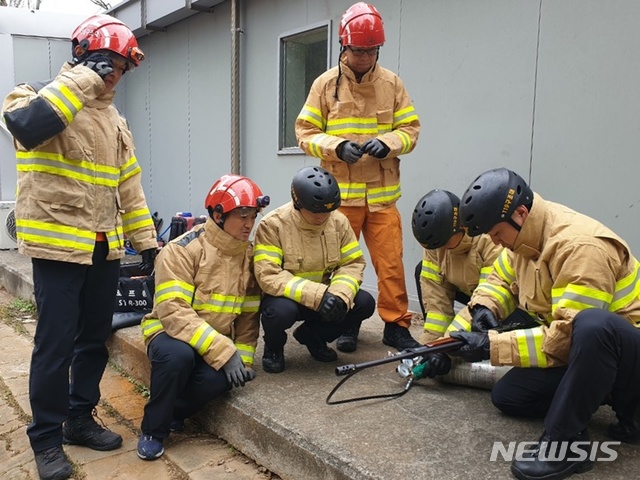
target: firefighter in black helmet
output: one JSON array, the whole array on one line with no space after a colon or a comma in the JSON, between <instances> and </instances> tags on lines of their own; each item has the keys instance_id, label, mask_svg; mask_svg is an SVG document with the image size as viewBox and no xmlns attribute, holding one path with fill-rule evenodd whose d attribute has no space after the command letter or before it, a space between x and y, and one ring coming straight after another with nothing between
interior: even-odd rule
<instances>
[{"instance_id":1,"label":"firefighter in black helmet","mask_svg":"<svg viewBox=\"0 0 640 480\"><path fill-rule=\"evenodd\" d=\"M416 270L417 289L424 315L424 331L419 341L424 344L442 337L447 329L454 321L454 300L466 306L472 293L478 285L486 280L502 247L495 245L487 235L472 237L468 236L460 225L459 214L460 199L449 191L435 189L423 196L417 203L412 216L412 228L415 239L424 247L423 259ZM447 374L450 367L449 357L445 354L435 354L425 369L426 377ZM473 311L477 323L484 323L487 329L497 327L498 323L493 313L487 308L479 307ZM521 310L517 309L507 322L531 323L531 317Z\"/></svg>"},{"instance_id":2,"label":"firefighter in black helmet","mask_svg":"<svg viewBox=\"0 0 640 480\"><path fill-rule=\"evenodd\" d=\"M285 369L284 346L287 340L287 330L297 321L304 322L292 332L298 342L305 345L313 358L322 362L336 361L338 353L326 345L347 331L358 331L362 321L372 316L376 303L370 294L360 289L365 261L354 233L346 217L337 210L340 203L340 193L336 180L331 173L319 167L304 167L295 174L291 186L292 201L269 213L258 225L255 238L254 263L256 278L264 293L261 305L261 321L264 332L263 370L270 373L280 373Z\"/></svg>"},{"instance_id":3,"label":"firefighter in black helmet","mask_svg":"<svg viewBox=\"0 0 640 480\"><path fill-rule=\"evenodd\" d=\"M619 421L608 429L609 436L619 441L633 441L640 438L638 415L640 397L640 311L640 264L630 251L626 242L601 223L561 205L547 201L532 191L520 176L504 167L483 173L468 188L462 198L460 218L470 236L487 233L495 243L504 247L489 278L475 290L469 303L470 308L482 305L495 313L501 321L519 305L540 320L536 328L499 333L494 330L481 332L464 309L459 314L468 320L469 331L450 332L450 336L466 343L457 353L468 363L490 358L492 364L515 366L493 387L492 402L505 413L522 416L544 416L544 431L537 446L512 463L511 472L520 479L561 478L592 468L593 462L587 432L588 420L608 397ZM556 442L567 442L561 447Z\"/></svg>"}]
</instances>

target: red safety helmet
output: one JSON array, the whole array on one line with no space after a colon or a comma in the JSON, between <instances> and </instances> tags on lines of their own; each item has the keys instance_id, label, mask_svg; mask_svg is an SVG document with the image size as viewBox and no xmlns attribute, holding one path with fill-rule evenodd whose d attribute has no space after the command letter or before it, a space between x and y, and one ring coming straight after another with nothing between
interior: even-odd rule
<instances>
[{"instance_id":1,"label":"red safety helmet","mask_svg":"<svg viewBox=\"0 0 640 480\"><path fill-rule=\"evenodd\" d=\"M358 2L347 9L343 15L340 22L339 31L340 42L343 47L350 46L358 48L370 48L383 45L385 41L385 37L383 23L381 15L375 7L369 4L362 2Z\"/></svg>"},{"instance_id":2,"label":"red safety helmet","mask_svg":"<svg viewBox=\"0 0 640 480\"><path fill-rule=\"evenodd\" d=\"M71 38L73 47L79 45L83 47L85 52L100 50L107 50L118 54L130 61L133 65L138 66L144 58L144 54L138 45L137 39L130 29L121 21L108 15L102 14L98 14L90 17L78 26L72 34Z\"/></svg>"},{"instance_id":3,"label":"red safety helmet","mask_svg":"<svg viewBox=\"0 0 640 480\"><path fill-rule=\"evenodd\" d=\"M215 182L205 200L205 208L209 211L216 211L225 214L236 208L256 208L259 210L269 205L270 201L269 197L263 195L259 187L253 181L246 177L242 176L229 174L223 176Z\"/></svg>"}]
</instances>

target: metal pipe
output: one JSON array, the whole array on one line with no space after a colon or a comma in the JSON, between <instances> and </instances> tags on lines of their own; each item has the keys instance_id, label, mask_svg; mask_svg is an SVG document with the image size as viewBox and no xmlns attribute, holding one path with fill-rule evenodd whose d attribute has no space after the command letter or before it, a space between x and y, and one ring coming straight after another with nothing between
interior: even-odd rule
<instances>
[{"instance_id":1,"label":"metal pipe","mask_svg":"<svg viewBox=\"0 0 640 480\"><path fill-rule=\"evenodd\" d=\"M239 59L239 44L238 39L240 31L238 24L238 13L237 0L231 0L231 77L230 81L231 91L231 116L230 120L231 130L231 173L236 174L240 174L240 106L240 92Z\"/></svg>"}]
</instances>

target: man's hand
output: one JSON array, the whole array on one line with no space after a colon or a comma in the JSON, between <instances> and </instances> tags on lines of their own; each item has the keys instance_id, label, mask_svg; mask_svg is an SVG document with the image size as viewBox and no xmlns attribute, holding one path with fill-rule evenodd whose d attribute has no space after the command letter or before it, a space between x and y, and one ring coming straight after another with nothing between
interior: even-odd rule
<instances>
[{"instance_id":1,"label":"man's hand","mask_svg":"<svg viewBox=\"0 0 640 480\"><path fill-rule=\"evenodd\" d=\"M152 248L142 251L141 254L142 259L139 267L140 271L145 275L150 275L154 270L154 263L157 253L157 248Z\"/></svg>"},{"instance_id":2,"label":"man's hand","mask_svg":"<svg viewBox=\"0 0 640 480\"><path fill-rule=\"evenodd\" d=\"M79 62L79 65L83 65L91 69L96 73L103 79L108 75L113 72L113 63L111 59L106 55L100 52L95 52L90 54L85 58Z\"/></svg>"},{"instance_id":3,"label":"man's hand","mask_svg":"<svg viewBox=\"0 0 640 480\"><path fill-rule=\"evenodd\" d=\"M363 153L361 150L359 145L355 142L345 141L340 143L336 149L336 155L343 161L348 164L354 164L362 157Z\"/></svg>"},{"instance_id":4,"label":"man's hand","mask_svg":"<svg viewBox=\"0 0 640 480\"><path fill-rule=\"evenodd\" d=\"M451 360L449 356L443 353L437 353L429 356L426 360L420 378L428 377L431 378L449 373L451 366Z\"/></svg>"},{"instance_id":5,"label":"man's hand","mask_svg":"<svg viewBox=\"0 0 640 480\"><path fill-rule=\"evenodd\" d=\"M230 359L224 364L223 369L227 379L228 383L236 387L244 387L246 378L246 370L244 366L240 356L237 350Z\"/></svg>"},{"instance_id":6,"label":"man's hand","mask_svg":"<svg viewBox=\"0 0 640 480\"><path fill-rule=\"evenodd\" d=\"M368 140L361 148L361 151L377 158L382 159L386 157L390 151L389 147L378 138Z\"/></svg>"},{"instance_id":7,"label":"man's hand","mask_svg":"<svg viewBox=\"0 0 640 480\"><path fill-rule=\"evenodd\" d=\"M471 309L472 319L472 332L485 332L491 329L494 329L500 326L500 324L490 309L484 306L480 305L476 305Z\"/></svg>"},{"instance_id":8,"label":"man's hand","mask_svg":"<svg viewBox=\"0 0 640 480\"><path fill-rule=\"evenodd\" d=\"M450 337L465 342L465 345L458 350L448 352L453 355L462 357L466 362L472 363L490 359L490 341L487 333L457 331L450 333Z\"/></svg>"},{"instance_id":9,"label":"man's hand","mask_svg":"<svg viewBox=\"0 0 640 480\"><path fill-rule=\"evenodd\" d=\"M341 322L345 317L347 313L347 305L341 298L327 291L326 291L318 308L318 312L324 321L334 323Z\"/></svg>"}]
</instances>

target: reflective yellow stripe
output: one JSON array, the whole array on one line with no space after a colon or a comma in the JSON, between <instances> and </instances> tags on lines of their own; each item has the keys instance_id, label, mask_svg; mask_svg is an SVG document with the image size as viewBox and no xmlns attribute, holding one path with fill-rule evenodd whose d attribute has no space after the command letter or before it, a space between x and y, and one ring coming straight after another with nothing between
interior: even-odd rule
<instances>
[{"instance_id":1,"label":"reflective yellow stripe","mask_svg":"<svg viewBox=\"0 0 640 480\"><path fill-rule=\"evenodd\" d=\"M339 264L343 265L350 262L355 259L363 256L363 254L359 244L360 243L356 241L343 246L340 250L341 256Z\"/></svg>"},{"instance_id":2,"label":"reflective yellow stripe","mask_svg":"<svg viewBox=\"0 0 640 480\"><path fill-rule=\"evenodd\" d=\"M135 156L132 156L120 169L120 174L119 183L122 183L128 179L136 174L141 173L141 169L137 160Z\"/></svg>"},{"instance_id":3,"label":"reflective yellow stripe","mask_svg":"<svg viewBox=\"0 0 640 480\"><path fill-rule=\"evenodd\" d=\"M574 309L579 311L590 308L607 309L613 297L614 296L604 291L572 284L570 284L563 288L556 288L552 289L552 312L561 307L564 308Z\"/></svg>"},{"instance_id":4,"label":"reflective yellow stripe","mask_svg":"<svg viewBox=\"0 0 640 480\"><path fill-rule=\"evenodd\" d=\"M497 301L502 307L504 311L504 317L508 316L516 307L515 300L511 291L504 287L492 284L488 282L484 282L479 284L476 290L485 293Z\"/></svg>"},{"instance_id":5,"label":"reflective yellow stripe","mask_svg":"<svg viewBox=\"0 0 640 480\"><path fill-rule=\"evenodd\" d=\"M146 208L136 210L122 214L123 227L125 232L128 232L145 227L154 226L149 210Z\"/></svg>"},{"instance_id":6,"label":"reflective yellow stripe","mask_svg":"<svg viewBox=\"0 0 640 480\"><path fill-rule=\"evenodd\" d=\"M155 289L155 303L158 304L171 299L180 299L191 305L195 292L195 286L179 280L171 280L164 282L158 284Z\"/></svg>"},{"instance_id":7,"label":"reflective yellow stripe","mask_svg":"<svg viewBox=\"0 0 640 480\"><path fill-rule=\"evenodd\" d=\"M17 237L22 240L45 246L51 246L60 247L89 252L93 251L95 243L95 232L79 229L75 227L31 220L16 219L16 227Z\"/></svg>"},{"instance_id":8,"label":"reflective yellow stripe","mask_svg":"<svg viewBox=\"0 0 640 480\"><path fill-rule=\"evenodd\" d=\"M460 315L456 315L447 329L448 332L459 331L471 331L471 324Z\"/></svg>"},{"instance_id":9,"label":"reflective yellow stripe","mask_svg":"<svg viewBox=\"0 0 640 480\"><path fill-rule=\"evenodd\" d=\"M154 334L158 332L163 330L163 327L159 319L155 319L151 318L152 319L148 319L142 320L141 324L142 335L145 340Z\"/></svg>"},{"instance_id":10,"label":"reflective yellow stripe","mask_svg":"<svg viewBox=\"0 0 640 480\"><path fill-rule=\"evenodd\" d=\"M242 360L244 364L253 365L254 361L255 351L255 347L246 344L238 343L234 343Z\"/></svg>"},{"instance_id":11,"label":"reflective yellow stripe","mask_svg":"<svg viewBox=\"0 0 640 480\"><path fill-rule=\"evenodd\" d=\"M366 183L339 183L339 187L341 192L341 197L343 200L362 199L366 198Z\"/></svg>"},{"instance_id":12,"label":"reflective yellow stripe","mask_svg":"<svg viewBox=\"0 0 640 480\"><path fill-rule=\"evenodd\" d=\"M442 276L440 274L441 270L439 266L434 263L427 260L422 260L422 266L420 275L425 278L434 282L438 284L442 284L443 280Z\"/></svg>"},{"instance_id":13,"label":"reflective yellow stripe","mask_svg":"<svg viewBox=\"0 0 640 480\"><path fill-rule=\"evenodd\" d=\"M350 134L363 135L374 135L378 133L378 125L377 118L374 117L368 118L347 117L336 119L328 120L325 131L329 134L336 136L342 136Z\"/></svg>"},{"instance_id":14,"label":"reflective yellow stripe","mask_svg":"<svg viewBox=\"0 0 640 480\"><path fill-rule=\"evenodd\" d=\"M380 187L372 188L367 191L367 199L369 204L387 203L392 202L398 199L401 195L401 190L399 182L398 184L391 185Z\"/></svg>"},{"instance_id":15,"label":"reflective yellow stripe","mask_svg":"<svg viewBox=\"0 0 640 480\"><path fill-rule=\"evenodd\" d=\"M20 172L38 172L70 178L75 180L93 185L98 185L116 188L119 182L120 172L118 168L104 165L100 165L87 161L70 160L56 153L37 151L19 151L16 153L17 163L17 170Z\"/></svg>"},{"instance_id":16,"label":"reflective yellow stripe","mask_svg":"<svg viewBox=\"0 0 640 480\"><path fill-rule=\"evenodd\" d=\"M493 271L493 267L490 266L488 267L481 268L479 280L478 284L486 282L488 277Z\"/></svg>"},{"instance_id":17,"label":"reflective yellow stripe","mask_svg":"<svg viewBox=\"0 0 640 480\"><path fill-rule=\"evenodd\" d=\"M509 261L509 255L507 249L503 249L501 253L495 261L493 267L502 280L509 285L515 282L516 278L515 272Z\"/></svg>"},{"instance_id":18,"label":"reflective yellow stripe","mask_svg":"<svg viewBox=\"0 0 640 480\"><path fill-rule=\"evenodd\" d=\"M76 114L83 108L83 105L76 95L65 85L59 81L55 81L43 88L40 92L41 95L57 107L65 117L68 123L71 123Z\"/></svg>"},{"instance_id":19,"label":"reflective yellow stripe","mask_svg":"<svg viewBox=\"0 0 640 480\"><path fill-rule=\"evenodd\" d=\"M427 312L427 316L424 323L424 330L428 330L433 331L444 334L452 321L453 317L449 316L436 312Z\"/></svg>"},{"instance_id":20,"label":"reflective yellow stripe","mask_svg":"<svg viewBox=\"0 0 640 480\"><path fill-rule=\"evenodd\" d=\"M193 310L200 311L206 310L211 312L233 314L237 315L244 313L256 312L259 310L260 300L260 296L241 296L225 295L216 293L212 293L207 303L195 298L193 302Z\"/></svg>"},{"instance_id":21,"label":"reflective yellow stripe","mask_svg":"<svg viewBox=\"0 0 640 480\"><path fill-rule=\"evenodd\" d=\"M307 104L306 103L297 118L308 122L312 124L320 129L324 131L326 126L326 121L323 116L320 110Z\"/></svg>"},{"instance_id":22,"label":"reflective yellow stripe","mask_svg":"<svg viewBox=\"0 0 640 480\"><path fill-rule=\"evenodd\" d=\"M283 258L283 252L281 248L271 245L261 244L257 244L254 249L254 255L253 253L254 262L265 261L263 260L269 261L279 266L283 265L282 264Z\"/></svg>"},{"instance_id":23,"label":"reflective yellow stripe","mask_svg":"<svg viewBox=\"0 0 640 480\"><path fill-rule=\"evenodd\" d=\"M311 155L317 158L323 158L322 149L323 145L332 141L335 138L323 133L313 136L308 145Z\"/></svg>"},{"instance_id":24,"label":"reflective yellow stripe","mask_svg":"<svg viewBox=\"0 0 640 480\"><path fill-rule=\"evenodd\" d=\"M334 275L331 280L331 285L338 284L346 285L352 291L355 296L359 290L359 283L357 279L351 276L346 275Z\"/></svg>"},{"instance_id":25,"label":"reflective yellow stripe","mask_svg":"<svg viewBox=\"0 0 640 480\"><path fill-rule=\"evenodd\" d=\"M542 352L543 333L541 328L537 327L536 328L515 330L516 340L521 367L534 367L545 368L547 364L546 356Z\"/></svg>"},{"instance_id":26,"label":"reflective yellow stripe","mask_svg":"<svg viewBox=\"0 0 640 480\"><path fill-rule=\"evenodd\" d=\"M637 299L640 295L640 264L637 260L633 270L630 274L616 282L616 287L614 296L610 306L609 305L609 310L614 312L622 309Z\"/></svg>"},{"instance_id":27,"label":"reflective yellow stripe","mask_svg":"<svg viewBox=\"0 0 640 480\"><path fill-rule=\"evenodd\" d=\"M299 303L302 297L304 286L310 282L305 279L298 276L294 276L286 285L284 291L284 296L285 296Z\"/></svg>"},{"instance_id":28,"label":"reflective yellow stripe","mask_svg":"<svg viewBox=\"0 0 640 480\"><path fill-rule=\"evenodd\" d=\"M398 126L410 123L418 120L418 116L415 111L415 108L411 105L404 108L394 112L393 128L396 129Z\"/></svg>"},{"instance_id":29,"label":"reflective yellow stripe","mask_svg":"<svg viewBox=\"0 0 640 480\"><path fill-rule=\"evenodd\" d=\"M411 139L407 133L399 130L392 132L395 134L399 137L403 145L402 150L401 148L400 154L403 154L408 152L411 148L412 144Z\"/></svg>"},{"instance_id":30,"label":"reflective yellow stripe","mask_svg":"<svg viewBox=\"0 0 640 480\"><path fill-rule=\"evenodd\" d=\"M201 356L205 354L217 335L218 335L218 332L206 322L203 322L196 330L194 334L188 342Z\"/></svg>"}]
</instances>

